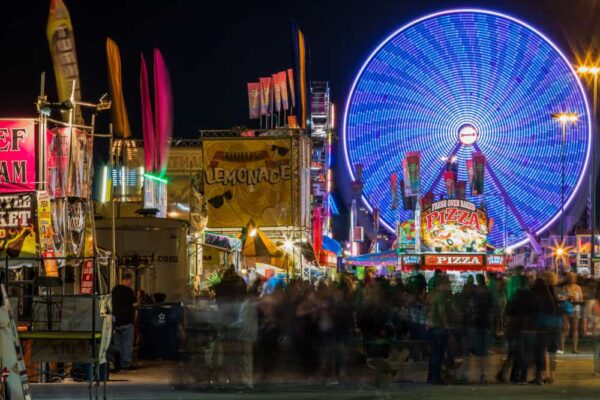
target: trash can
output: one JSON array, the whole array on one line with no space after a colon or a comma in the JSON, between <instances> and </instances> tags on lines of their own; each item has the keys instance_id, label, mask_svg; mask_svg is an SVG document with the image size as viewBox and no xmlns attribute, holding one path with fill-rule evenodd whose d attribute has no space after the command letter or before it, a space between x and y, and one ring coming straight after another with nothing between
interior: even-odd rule
<instances>
[{"instance_id":1,"label":"trash can","mask_svg":"<svg viewBox=\"0 0 600 400\"><path fill-rule=\"evenodd\" d=\"M138 312L140 327L139 359L158 359L173 360L178 358L179 336L179 325L183 320L183 305L180 303L166 303L158 305L147 305L139 307Z\"/></svg>"}]
</instances>

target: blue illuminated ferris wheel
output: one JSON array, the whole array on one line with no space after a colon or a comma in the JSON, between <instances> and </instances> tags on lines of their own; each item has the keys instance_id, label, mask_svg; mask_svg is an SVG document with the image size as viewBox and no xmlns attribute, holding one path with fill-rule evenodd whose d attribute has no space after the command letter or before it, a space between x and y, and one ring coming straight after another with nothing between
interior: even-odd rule
<instances>
[{"instance_id":1,"label":"blue illuminated ferris wheel","mask_svg":"<svg viewBox=\"0 0 600 400\"><path fill-rule=\"evenodd\" d=\"M486 157L485 194L471 200L478 202L484 199L494 225L488 237L492 245L513 247L525 243L528 234L542 233L560 217L563 193L567 209L585 185L590 154L591 125L589 108L583 87L569 61L549 39L526 23L509 16L485 10L460 9L445 11L423 17L400 28L378 46L363 65L354 81L346 106L343 124L343 141L346 164L352 179L356 180L356 165L362 165L363 200L369 209L378 208L381 222L391 232L397 220L411 219L411 212L392 208L390 173L402 174L402 160L408 151L421 152L421 192L444 193L441 175L443 160L454 156L459 164L458 179L467 180L466 161L475 152L482 152ZM550 116L562 112L577 113L580 121L567 127L564 144L565 158L565 188L561 190L563 144L560 127Z\"/></svg>"}]
</instances>

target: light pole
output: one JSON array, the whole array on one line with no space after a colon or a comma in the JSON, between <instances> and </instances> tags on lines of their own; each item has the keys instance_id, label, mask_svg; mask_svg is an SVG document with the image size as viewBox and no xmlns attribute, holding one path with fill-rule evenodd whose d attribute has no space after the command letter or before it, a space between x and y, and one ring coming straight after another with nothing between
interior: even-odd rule
<instances>
[{"instance_id":1,"label":"light pole","mask_svg":"<svg viewBox=\"0 0 600 400\"><path fill-rule=\"evenodd\" d=\"M566 127L569 122L573 124L578 120L578 113L558 113L556 114L552 114L552 118L560 123L561 127L561 245L564 245L564 203L565 169L565 151L566 131Z\"/></svg>"},{"instance_id":2,"label":"light pole","mask_svg":"<svg viewBox=\"0 0 600 400\"><path fill-rule=\"evenodd\" d=\"M596 138L597 114L598 75L600 72L600 68L597 66L591 66L583 65L577 68L577 72L582 75L593 75L593 116L592 139L590 145L592 149L590 175L590 200L591 204L590 217L591 240L590 253L590 258L589 265L593 277L594 271L593 259L595 255L595 242L596 220Z\"/></svg>"}]
</instances>

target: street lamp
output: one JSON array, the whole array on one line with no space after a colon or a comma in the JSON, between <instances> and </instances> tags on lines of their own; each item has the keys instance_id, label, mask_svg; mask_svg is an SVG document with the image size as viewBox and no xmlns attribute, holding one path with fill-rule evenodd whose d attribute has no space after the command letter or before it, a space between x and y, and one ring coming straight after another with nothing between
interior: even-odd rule
<instances>
[{"instance_id":1,"label":"street lamp","mask_svg":"<svg viewBox=\"0 0 600 400\"><path fill-rule=\"evenodd\" d=\"M590 180L590 200L591 204L590 217L591 241L590 252L590 268L593 275L593 260L595 253L595 242L596 220L596 155L596 135L597 113L598 106L597 102L598 86L598 75L600 72L600 68L596 65L592 66L582 65L577 68L577 72L582 75L593 76L593 122L591 146L592 150Z\"/></svg>"},{"instance_id":2,"label":"street lamp","mask_svg":"<svg viewBox=\"0 0 600 400\"><path fill-rule=\"evenodd\" d=\"M566 127L568 123L576 123L578 119L578 113L556 113L552 114L552 118L560 123L562 132L561 139L561 245L564 244L564 197L565 175L565 147L566 131Z\"/></svg>"}]
</instances>

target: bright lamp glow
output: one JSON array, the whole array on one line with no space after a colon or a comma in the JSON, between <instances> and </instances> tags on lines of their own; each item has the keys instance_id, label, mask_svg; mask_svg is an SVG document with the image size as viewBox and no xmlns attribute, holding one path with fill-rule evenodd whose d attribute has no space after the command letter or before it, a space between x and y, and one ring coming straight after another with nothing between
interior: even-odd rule
<instances>
[{"instance_id":1,"label":"bright lamp glow","mask_svg":"<svg viewBox=\"0 0 600 400\"><path fill-rule=\"evenodd\" d=\"M591 132L590 110L582 83L570 62L554 43L534 28L511 16L479 9L457 9L431 14L403 26L378 45L357 74L347 100L342 129L344 156L351 179L356 181L354 165L362 164L363 200L368 209L379 208L382 225L393 233L396 220L412 219L413 212L391 208L390 175L394 172L402 173L401 159L410 151L421 151L421 195L431 189L438 194L446 192L442 180L435 181L441 170L440 157L451 155L459 142L457 135L464 126L474 126L479 134L473 146L461 145L457 151L458 179L467 181L466 163L477 147L482 151L495 175L529 231L541 234L561 217L561 168L555 167L561 158L561 146L557 144L556 123L548 117L548 110L565 109L577 114L583 122L569 127L569 139L565 144L565 209L576 199L586 177L590 154ZM504 232L508 232L507 247L515 247L527 243L527 235L510 207L506 213L503 196L484 196L489 215L496 222L488 237L491 245L503 247ZM498 193L500 189L486 172L485 189L487 193ZM468 195L469 200L479 202L479 198Z\"/></svg>"},{"instance_id":2,"label":"bright lamp glow","mask_svg":"<svg viewBox=\"0 0 600 400\"><path fill-rule=\"evenodd\" d=\"M250 238L251 237L255 237L257 234L257 230L256 228L252 228L249 233Z\"/></svg>"},{"instance_id":3,"label":"bright lamp glow","mask_svg":"<svg viewBox=\"0 0 600 400\"><path fill-rule=\"evenodd\" d=\"M556 250L556 255L558 256L562 256L564 253L564 249L562 247L558 247Z\"/></svg>"},{"instance_id":4,"label":"bright lamp glow","mask_svg":"<svg viewBox=\"0 0 600 400\"><path fill-rule=\"evenodd\" d=\"M285 250L289 252L293 250L293 243L290 239L286 239L283 244L284 251Z\"/></svg>"}]
</instances>

